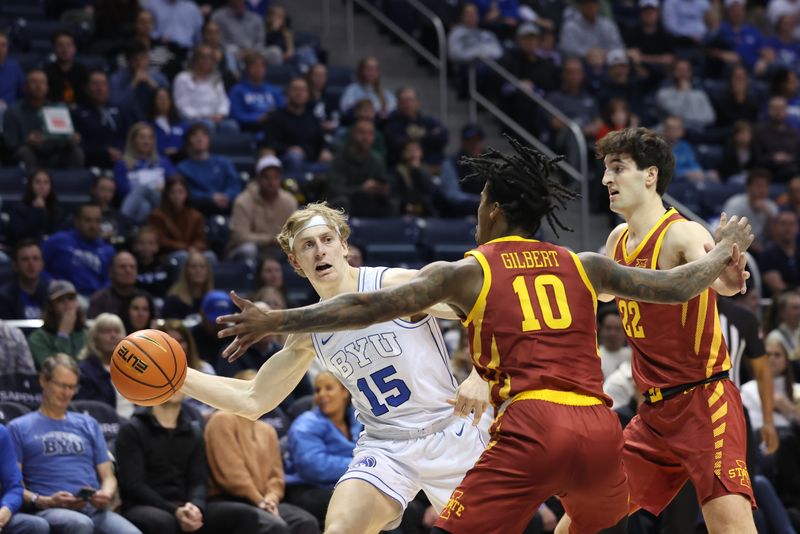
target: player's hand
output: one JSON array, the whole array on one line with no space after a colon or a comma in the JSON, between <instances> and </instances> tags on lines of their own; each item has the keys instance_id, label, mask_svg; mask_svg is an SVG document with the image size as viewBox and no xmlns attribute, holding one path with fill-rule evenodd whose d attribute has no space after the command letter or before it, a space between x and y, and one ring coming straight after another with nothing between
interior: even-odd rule
<instances>
[{"instance_id":1,"label":"player's hand","mask_svg":"<svg viewBox=\"0 0 800 534\"><path fill-rule=\"evenodd\" d=\"M762 445L767 454L772 454L776 452L779 446L779 437L773 424L764 424L760 430Z\"/></svg>"},{"instance_id":2,"label":"player's hand","mask_svg":"<svg viewBox=\"0 0 800 534\"><path fill-rule=\"evenodd\" d=\"M473 369L472 373L459 386L456 390L456 394L455 399L446 401L454 407L454 415L460 417L469 417L470 413L474 414L472 425L477 426L480 421L483 414L489 406L489 388L487 383Z\"/></svg>"},{"instance_id":3,"label":"player's hand","mask_svg":"<svg viewBox=\"0 0 800 534\"><path fill-rule=\"evenodd\" d=\"M746 282L750 277L750 273L746 269L746 255L741 252L735 254L737 250L735 245L734 250L730 260L724 271L720 275L718 279L730 292L739 292L744 295L747 289ZM711 251L714 246L709 243L705 243L704 248L707 253Z\"/></svg>"},{"instance_id":4,"label":"player's hand","mask_svg":"<svg viewBox=\"0 0 800 534\"><path fill-rule=\"evenodd\" d=\"M751 245L755 238L747 217L742 217L734 216L728 219L727 214L723 212L720 218L720 222L716 232L716 240L718 244L724 244L732 246L738 246L738 252L744 252ZM738 258L737 254L732 253L732 258Z\"/></svg>"},{"instance_id":5,"label":"player's hand","mask_svg":"<svg viewBox=\"0 0 800 534\"><path fill-rule=\"evenodd\" d=\"M272 323L270 319L270 313L260 309L252 302L239 296L232 290L230 294L234 303L241 311L236 314L221 316L216 320L218 324L232 324L218 333L219 338L234 336L236 337L223 352L222 356L232 363L241 356L253 345L271 333Z\"/></svg>"}]
</instances>

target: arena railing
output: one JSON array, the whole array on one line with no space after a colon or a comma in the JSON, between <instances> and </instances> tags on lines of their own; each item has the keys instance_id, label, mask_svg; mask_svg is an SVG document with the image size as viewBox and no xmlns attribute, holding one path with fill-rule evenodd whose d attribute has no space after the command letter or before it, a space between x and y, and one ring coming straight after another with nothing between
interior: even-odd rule
<instances>
[{"instance_id":1,"label":"arena railing","mask_svg":"<svg viewBox=\"0 0 800 534\"><path fill-rule=\"evenodd\" d=\"M585 139L579 125L541 96L527 89L520 80L495 61L487 58L479 58L472 62L469 69L469 113L471 122L477 122L477 106L481 106L487 110L514 133L537 149L551 157L556 155L550 148L502 110L485 95L480 93L477 86L477 65L482 64L529 98L543 110L567 126L575 139L580 159L579 170L564 160L558 163L560 170L579 184L581 196L580 201L580 233L579 237L581 249L586 250L591 246L588 242L589 236L588 151Z\"/></svg>"}]
</instances>

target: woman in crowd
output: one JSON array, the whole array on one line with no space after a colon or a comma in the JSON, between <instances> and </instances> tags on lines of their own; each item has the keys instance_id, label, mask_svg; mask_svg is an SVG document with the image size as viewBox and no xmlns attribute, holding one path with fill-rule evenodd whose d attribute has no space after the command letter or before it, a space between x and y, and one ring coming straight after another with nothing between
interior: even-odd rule
<instances>
[{"instance_id":1,"label":"woman in crowd","mask_svg":"<svg viewBox=\"0 0 800 534\"><path fill-rule=\"evenodd\" d=\"M618 98L611 98L604 108L601 117L603 121L596 134L596 140L600 140L610 132L638 126L639 122L638 117L632 114L626 101Z\"/></svg>"},{"instance_id":2,"label":"woman in crowd","mask_svg":"<svg viewBox=\"0 0 800 534\"><path fill-rule=\"evenodd\" d=\"M56 193L52 185L52 180L49 174L41 168L35 172L26 182L21 203L13 207L10 213L9 232L9 240L12 245L22 239L29 238L40 241L43 236L56 232L63 220L62 213Z\"/></svg>"},{"instance_id":3,"label":"woman in crowd","mask_svg":"<svg viewBox=\"0 0 800 534\"><path fill-rule=\"evenodd\" d=\"M157 149L159 154L170 158L175 158L181 150L186 126L179 116L173 102L172 96L167 88L160 87L154 92L150 112L149 121L155 132Z\"/></svg>"},{"instance_id":4,"label":"woman in crowd","mask_svg":"<svg viewBox=\"0 0 800 534\"><path fill-rule=\"evenodd\" d=\"M48 301L45 305L43 312L43 325L28 336L28 344L38 369L46 358L57 353L63 353L76 358L86 343L86 317L80 306L74 285L70 282L62 280L51 281L48 291Z\"/></svg>"},{"instance_id":5,"label":"woman in crowd","mask_svg":"<svg viewBox=\"0 0 800 534\"><path fill-rule=\"evenodd\" d=\"M122 311L121 316L125 329L128 334L141 330L155 327L156 319L156 311L153 300L149 293L137 289L132 293Z\"/></svg>"},{"instance_id":6,"label":"woman in crowd","mask_svg":"<svg viewBox=\"0 0 800 534\"><path fill-rule=\"evenodd\" d=\"M180 271L178 279L168 292L162 312L163 317L169 319L183 319L189 315L199 313L201 304L204 296L213 289L213 278L209 261L202 253L195 251L189 251L187 258Z\"/></svg>"},{"instance_id":7,"label":"woman in crowd","mask_svg":"<svg viewBox=\"0 0 800 534\"><path fill-rule=\"evenodd\" d=\"M181 117L185 120L191 122L203 122L213 131L218 129L229 132L235 132L239 130L235 122L227 118L230 110L230 104L222 78L215 65L214 52L209 45L200 45L195 48L189 65L189 69L180 73L175 79L173 85L173 92L175 105Z\"/></svg>"},{"instance_id":8,"label":"woman in crowd","mask_svg":"<svg viewBox=\"0 0 800 534\"><path fill-rule=\"evenodd\" d=\"M180 344L186 356L188 366L201 372L212 375L216 374L213 366L199 356L198 350L195 341L188 328L178 319L167 319L160 329ZM208 418L216 409L188 396L184 402L194 407L204 418Z\"/></svg>"},{"instance_id":9,"label":"woman in crowd","mask_svg":"<svg viewBox=\"0 0 800 534\"><path fill-rule=\"evenodd\" d=\"M320 122L326 134L334 134L339 125L339 113L338 102L328 93L328 71L326 66L321 63L317 63L309 68L306 74L310 95L310 106L314 113L314 115Z\"/></svg>"},{"instance_id":10,"label":"woman in crowd","mask_svg":"<svg viewBox=\"0 0 800 534\"><path fill-rule=\"evenodd\" d=\"M403 144L400 153L400 160L393 170L390 176L392 183L393 195L399 206L400 214L421 217L434 217L438 214L434 204L434 198L436 191L432 175L422 166L423 152L420 143L411 139Z\"/></svg>"},{"instance_id":11,"label":"woman in crowd","mask_svg":"<svg viewBox=\"0 0 800 534\"><path fill-rule=\"evenodd\" d=\"M340 100L340 110L346 114L359 100L367 98L372 101L378 116L382 120L388 117L391 112L395 110L397 103L395 95L390 91L383 88L380 76L380 67L377 58L368 55L360 61L357 68L357 81L347 86Z\"/></svg>"}]
</instances>

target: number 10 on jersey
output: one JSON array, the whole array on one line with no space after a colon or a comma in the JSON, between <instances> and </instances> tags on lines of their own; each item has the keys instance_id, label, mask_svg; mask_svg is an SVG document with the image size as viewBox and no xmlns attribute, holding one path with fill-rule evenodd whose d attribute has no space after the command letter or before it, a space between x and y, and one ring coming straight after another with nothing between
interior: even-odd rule
<instances>
[{"instance_id":1,"label":"number 10 on jersey","mask_svg":"<svg viewBox=\"0 0 800 534\"><path fill-rule=\"evenodd\" d=\"M560 278L551 274L546 274L533 277L533 287L540 312L537 317L529 292L527 277L520 275L515 277L513 281L513 289L518 298L523 316L521 331L525 332L541 330L542 326L539 317L543 320L547 327L554 330L561 330L569 328L572 323L572 316L568 304L565 286ZM553 297L552 301L555 305L557 316L551 304L551 292Z\"/></svg>"}]
</instances>

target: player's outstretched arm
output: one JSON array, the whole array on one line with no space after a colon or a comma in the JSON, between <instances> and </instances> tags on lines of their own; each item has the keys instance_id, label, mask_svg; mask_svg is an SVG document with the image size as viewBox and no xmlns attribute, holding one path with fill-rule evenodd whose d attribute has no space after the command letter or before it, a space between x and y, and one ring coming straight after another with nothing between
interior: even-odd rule
<instances>
[{"instance_id":1,"label":"player's outstretched arm","mask_svg":"<svg viewBox=\"0 0 800 534\"><path fill-rule=\"evenodd\" d=\"M609 293L621 297L651 302L666 303L684 303L712 284L731 261L738 262L741 254L752 242L754 236L746 218L734 217L725 221L717 233L718 243L710 253L695 261L669 270L654 270L623 267L607 257L592 253L583 253L579 255L589 278L598 293Z\"/></svg>"}]
</instances>

